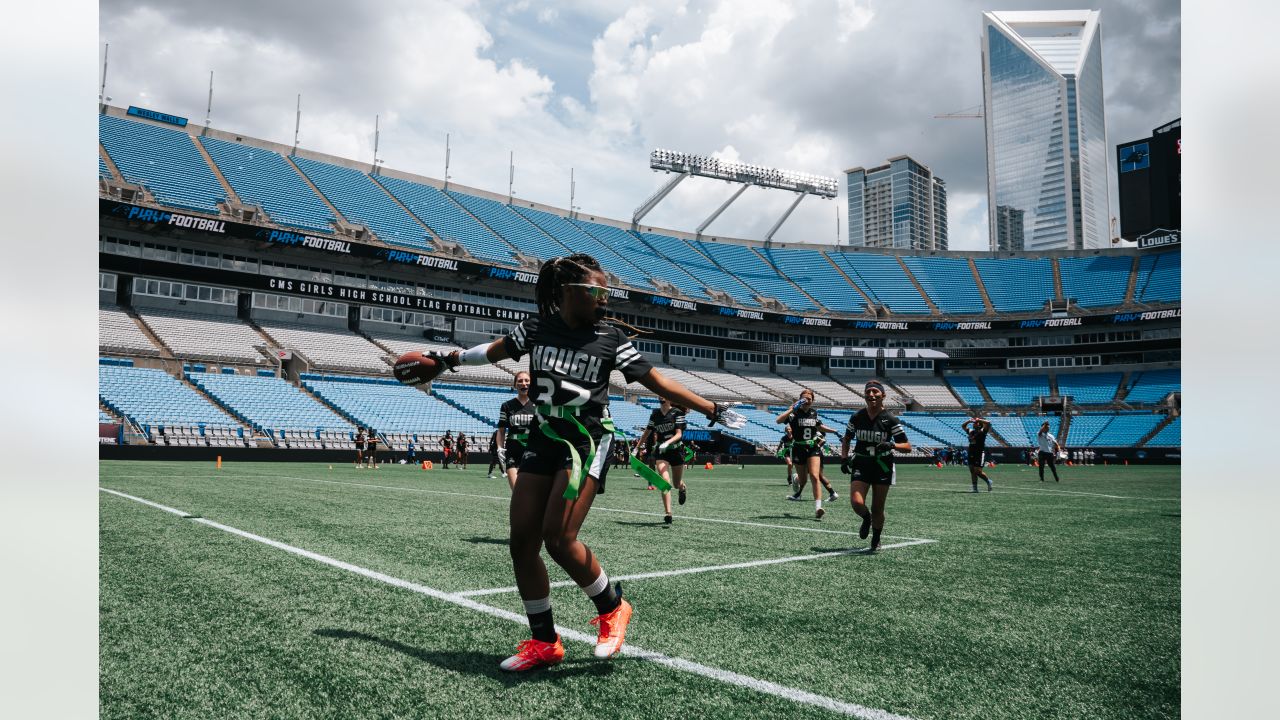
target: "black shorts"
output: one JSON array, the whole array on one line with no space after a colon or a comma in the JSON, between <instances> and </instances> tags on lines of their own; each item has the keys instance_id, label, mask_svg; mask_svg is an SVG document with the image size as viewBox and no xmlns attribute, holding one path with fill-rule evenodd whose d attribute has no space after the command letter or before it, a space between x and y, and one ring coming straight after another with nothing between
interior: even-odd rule
<instances>
[{"instance_id":1,"label":"black shorts","mask_svg":"<svg viewBox=\"0 0 1280 720\"><path fill-rule=\"evenodd\" d=\"M1040 465L1049 464L1056 464L1057 458L1055 453L1039 451L1038 454L1038 461Z\"/></svg>"},{"instance_id":2,"label":"black shorts","mask_svg":"<svg viewBox=\"0 0 1280 720\"><path fill-rule=\"evenodd\" d=\"M504 470L514 468L518 468L527 451L527 444L521 441L508 438L505 444L504 450L506 461L504 465Z\"/></svg>"},{"instance_id":3,"label":"black shorts","mask_svg":"<svg viewBox=\"0 0 1280 720\"><path fill-rule=\"evenodd\" d=\"M887 470L881 467L879 463L873 459L857 458L851 466L850 482L864 482L874 485L896 485L896 465L892 463L887 463Z\"/></svg>"},{"instance_id":4,"label":"black shorts","mask_svg":"<svg viewBox=\"0 0 1280 720\"><path fill-rule=\"evenodd\" d=\"M573 424L562 420L552 419L553 427L559 436L572 442L588 475L597 479L597 493L604 494L609 459L613 451L613 436L591 418L582 418L583 422L596 446L596 456L593 463L588 466L588 459L591 449L587 439ZM519 464L519 471L552 476L558 471L572 469L572 458L564 443L547 437L540 428L535 427L530 432L526 450Z\"/></svg>"},{"instance_id":5,"label":"black shorts","mask_svg":"<svg viewBox=\"0 0 1280 720\"><path fill-rule=\"evenodd\" d=\"M792 445L791 456L793 463L802 463L807 462L808 458L816 456L821 458L821 450L817 445L796 443Z\"/></svg>"},{"instance_id":6,"label":"black shorts","mask_svg":"<svg viewBox=\"0 0 1280 720\"><path fill-rule=\"evenodd\" d=\"M970 448L968 451L968 467L983 467L985 458L985 449Z\"/></svg>"},{"instance_id":7,"label":"black shorts","mask_svg":"<svg viewBox=\"0 0 1280 720\"><path fill-rule=\"evenodd\" d=\"M683 467L685 463L685 453L684 446L678 444L664 451L660 452L656 452L653 458L655 461L660 460L666 461L671 467Z\"/></svg>"}]
</instances>

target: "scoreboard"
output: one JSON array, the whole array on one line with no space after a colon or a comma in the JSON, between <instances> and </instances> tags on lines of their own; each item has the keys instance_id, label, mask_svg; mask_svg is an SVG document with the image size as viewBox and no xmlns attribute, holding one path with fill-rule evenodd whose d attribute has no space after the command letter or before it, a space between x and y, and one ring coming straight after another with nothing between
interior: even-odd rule
<instances>
[{"instance_id":1,"label":"scoreboard","mask_svg":"<svg viewBox=\"0 0 1280 720\"><path fill-rule=\"evenodd\" d=\"M1120 236L1127 240L1134 240L1157 229L1180 231L1180 195L1181 161L1180 118L1154 130L1151 137L1117 145L1117 165L1119 173Z\"/></svg>"}]
</instances>

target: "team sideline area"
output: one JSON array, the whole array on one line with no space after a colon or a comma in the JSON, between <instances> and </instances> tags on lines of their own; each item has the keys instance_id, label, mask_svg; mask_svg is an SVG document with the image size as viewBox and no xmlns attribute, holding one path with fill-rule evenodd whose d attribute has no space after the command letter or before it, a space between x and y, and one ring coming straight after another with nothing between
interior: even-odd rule
<instances>
[{"instance_id":1,"label":"team sideline area","mask_svg":"<svg viewBox=\"0 0 1280 720\"><path fill-rule=\"evenodd\" d=\"M497 665L529 632L512 582L505 479L488 479L479 462L463 472L387 464L374 471L343 463L100 462L100 707L103 718L351 717L456 718L774 717L955 718L1155 718L1179 714L1179 466L1059 467L1062 483L1040 483L1034 468L1008 464L989 469L996 490L973 494L964 468L901 465L880 553L867 555L849 506L845 477L827 468L841 497L818 523L809 503L787 503L782 465L688 469L690 500L664 528L658 497L627 469L613 470L581 532L636 608L623 655L610 662L591 657L591 604L572 583L553 585L552 600L568 654L563 665L513 678ZM548 562L553 584L568 578Z\"/></svg>"}]
</instances>

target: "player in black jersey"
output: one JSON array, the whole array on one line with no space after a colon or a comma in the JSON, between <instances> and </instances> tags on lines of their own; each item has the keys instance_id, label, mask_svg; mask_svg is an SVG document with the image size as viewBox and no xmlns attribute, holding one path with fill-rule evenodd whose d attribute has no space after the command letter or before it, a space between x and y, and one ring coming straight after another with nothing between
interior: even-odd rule
<instances>
[{"instance_id":1,"label":"player in black jersey","mask_svg":"<svg viewBox=\"0 0 1280 720\"><path fill-rule=\"evenodd\" d=\"M358 428L355 438L356 454L355 467L360 470L363 466L367 442L367 436L363 427Z\"/></svg>"},{"instance_id":2,"label":"player in black jersey","mask_svg":"<svg viewBox=\"0 0 1280 720\"><path fill-rule=\"evenodd\" d=\"M981 417L976 417L963 422L960 428L968 434L968 467L972 484L972 492L978 493L978 479L982 478L986 483L989 493L994 485L983 469L985 465L985 443L992 424Z\"/></svg>"},{"instance_id":3,"label":"player in black jersey","mask_svg":"<svg viewBox=\"0 0 1280 720\"><path fill-rule=\"evenodd\" d=\"M442 464L444 469L449 469L449 464L454 460L454 441L451 430L446 430L445 434L440 440L443 456Z\"/></svg>"},{"instance_id":4,"label":"player in black jersey","mask_svg":"<svg viewBox=\"0 0 1280 720\"><path fill-rule=\"evenodd\" d=\"M869 380L864 387L866 407L851 416L842 439L842 471L851 475L851 500L854 511L862 518L859 537L865 539L873 527L874 533L870 548L872 552L878 550L885 519L885 505L890 487L896 481L893 451L911 452L911 443L896 417L884 410L885 390L878 380ZM872 507L869 512L866 504L866 496L869 489L873 489ZM856 442L850 456L850 441Z\"/></svg>"},{"instance_id":5,"label":"player in black jersey","mask_svg":"<svg viewBox=\"0 0 1280 720\"><path fill-rule=\"evenodd\" d=\"M644 452L645 442L651 435L656 445L653 454L657 472L673 487L677 488L679 505L685 504L687 497L687 488L683 480L683 472L686 459L686 447L682 440L687 423L685 410L663 397L658 408L652 411L647 426L636 444L637 452ZM665 524L671 525L673 521L670 490L663 490L662 497Z\"/></svg>"},{"instance_id":6,"label":"player in black jersey","mask_svg":"<svg viewBox=\"0 0 1280 720\"><path fill-rule=\"evenodd\" d=\"M792 431L790 425L786 425L784 429L785 430L778 447L777 455L785 460L787 476L787 485L792 488L798 500L800 489L797 483L797 479L791 455L793 444Z\"/></svg>"},{"instance_id":7,"label":"player in black jersey","mask_svg":"<svg viewBox=\"0 0 1280 720\"><path fill-rule=\"evenodd\" d=\"M616 368L628 382L638 382L657 395L698 411L731 428L742 428L747 419L725 406L711 402L655 371L616 324L603 322L610 294L607 277L594 259L584 254L548 260L541 268L535 291L539 313L522 321L503 339L447 355L429 354L451 371L459 365L479 365L528 356L532 383L530 394L536 406L535 421L510 502L510 548L517 582L533 636L500 666L508 671L521 671L561 662L565 653L553 623L548 575L539 551L543 548L591 598L599 614L592 624L599 627L595 656L609 658L620 650L633 607L621 597L620 586L611 586L596 557L577 535L597 493L605 492L608 459L615 430L608 411L609 375Z\"/></svg>"},{"instance_id":8,"label":"player in black jersey","mask_svg":"<svg viewBox=\"0 0 1280 720\"><path fill-rule=\"evenodd\" d=\"M826 502L830 503L838 500L838 495L829 481L825 476L825 467L824 456L832 452L827 444L825 435L820 435L815 443L819 460L818 480L827 494ZM806 483L798 480L795 484L795 492L786 499L794 501L802 501L801 494Z\"/></svg>"},{"instance_id":9,"label":"player in black jersey","mask_svg":"<svg viewBox=\"0 0 1280 720\"><path fill-rule=\"evenodd\" d=\"M457 464L458 468L464 470L468 469L469 455L469 441L464 431L460 431L457 440Z\"/></svg>"},{"instance_id":10,"label":"player in black jersey","mask_svg":"<svg viewBox=\"0 0 1280 720\"><path fill-rule=\"evenodd\" d=\"M499 463L503 468L511 489L515 489L519 465L526 451L530 431L534 423L534 405L529 395L532 378L528 371L521 370L516 374L513 384L518 396L504 402L500 409L497 437Z\"/></svg>"},{"instance_id":11,"label":"player in black jersey","mask_svg":"<svg viewBox=\"0 0 1280 720\"><path fill-rule=\"evenodd\" d=\"M811 475L814 479L815 518L821 519L825 514L817 479L821 477L821 454L820 441L822 433L834 433L838 431L828 427L822 422L813 406L815 395L813 391L806 388L801 392L798 400L790 407L779 415L775 421L779 424L787 424L792 432L792 461L797 474L798 487L802 489ZM798 489L792 499L798 499Z\"/></svg>"},{"instance_id":12,"label":"player in black jersey","mask_svg":"<svg viewBox=\"0 0 1280 720\"><path fill-rule=\"evenodd\" d=\"M493 472L496 467L501 467L501 461L498 456L498 444L497 440L498 434L496 430L489 435L488 453L491 460L490 465L487 471L487 476L489 480L494 478Z\"/></svg>"}]
</instances>

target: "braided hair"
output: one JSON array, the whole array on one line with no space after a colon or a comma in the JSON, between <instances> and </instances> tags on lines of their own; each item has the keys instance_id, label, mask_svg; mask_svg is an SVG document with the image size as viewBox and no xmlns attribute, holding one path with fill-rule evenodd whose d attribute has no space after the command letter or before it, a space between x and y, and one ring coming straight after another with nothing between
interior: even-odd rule
<instances>
[{"instance_id":1,"label":"braided hair","mask_svg":"<svg viewBox=\"0 0 1280 720\"><path fill-rule=\"evenodd\" d=\"M584 254L577 254L568 256L555 258L545 261L541 267L535 289L535 297L540 317L549 318L558 312L560 292L565 284L584 282L589 273L596 271L603 272L602 268L592 256Z\"/></svg>"}]
</instances>

